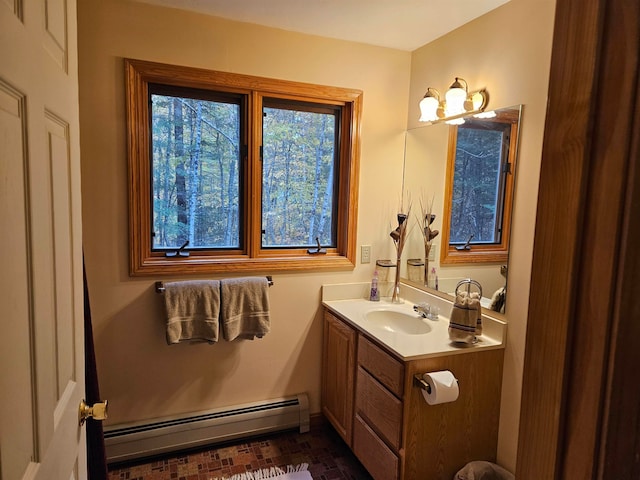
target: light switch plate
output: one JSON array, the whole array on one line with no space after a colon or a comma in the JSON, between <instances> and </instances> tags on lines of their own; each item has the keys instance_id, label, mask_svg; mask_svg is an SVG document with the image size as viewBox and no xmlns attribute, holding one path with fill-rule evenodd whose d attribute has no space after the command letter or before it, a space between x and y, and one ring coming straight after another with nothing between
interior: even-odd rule
<instances>
[{"instance_id":1,"label":"light switch plate","mask_svg":"<svg viewBox=\"0 0 640 480\"><path fill-rule=\"evenodd\" d=\"M361 248L361 263L363 264L370 263L371 259L371 246L369 245L362 245Z\"/></svg>"},{"instance_id":2,"label":"light switch plate","mask_svg":"<svg viewBox=\"0 0 640 480\"><path fill-rule=\"evenodd\" d=\"M437 244L432 244L432 245L429 251L429 261L435 261L436 257L436 254Z\"/></svg>"}]
</instances>

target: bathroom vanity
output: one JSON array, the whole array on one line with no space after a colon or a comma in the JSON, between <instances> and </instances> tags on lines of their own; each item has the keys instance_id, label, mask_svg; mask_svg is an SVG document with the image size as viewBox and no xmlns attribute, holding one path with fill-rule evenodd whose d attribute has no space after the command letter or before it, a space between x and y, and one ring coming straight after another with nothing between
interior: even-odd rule
<instances>
[{"instance_id":1,"label":"bathroom vanity","mask_svg":"<svg viewBox=\"0 0 640 480\"><path fill-rule=\"evenodd\" d=\"M448 312L446 300L434 297L430 300L440 306L442 314L438 320L423 319L412 310L413 304L424 300L423 293L407 292L416 295L399 306L388 301L370 302L362 298L346 298L344 290L323 292L324 337L323 346L322 411L375 480L451 480L457 471L471 460L496 461L504 344L506 325L498 320L483 317L484 333L477 345L459 348L448 341ZM441 370L451 370L459 382L459 397L454 402L429 405L423 396L421 386L413 376Z\"/></svg>"}]
</instances>

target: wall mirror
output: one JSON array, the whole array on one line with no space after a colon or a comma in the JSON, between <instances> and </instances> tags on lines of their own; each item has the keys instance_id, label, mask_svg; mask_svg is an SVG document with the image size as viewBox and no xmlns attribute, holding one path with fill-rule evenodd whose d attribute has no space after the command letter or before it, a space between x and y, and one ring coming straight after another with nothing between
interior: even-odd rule
<instances>
[{"instance_id":1,"label":"wall mirror","mask_svg":"<svg viewBox=\"0 0 640 480\"><path fill-rule=\"evenodd\" d=\"M402 281L433 292L436 288L440 294L451 297L459 280L471 278L479 282L483 290L483 308L492 308L498 313L506 312L506 278L508 270L508 249L517 164L518 144L522 105L495 110L496 116L492 118L467 118L463 125L433 124L410 129L406 133L403 183L404 203L411 203L411 224L400 265ZM430 209L435 218L430 228L440 232L433 240L427 261L428 267L425 273L425 255L422 212Z\"/></svg>"}]
</instances>

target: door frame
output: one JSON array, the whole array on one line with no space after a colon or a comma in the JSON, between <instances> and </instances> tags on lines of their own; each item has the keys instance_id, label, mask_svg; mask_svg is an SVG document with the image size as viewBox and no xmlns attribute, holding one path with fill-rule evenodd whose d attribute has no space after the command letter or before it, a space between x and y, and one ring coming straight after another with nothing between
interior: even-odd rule
<instances>
[{"instance_id":1,"label":"door frame","mask_svg":"<svg viewBox=\"0 0 640 480\"><path fill-rule=\"evenodd\" d=\"M638 455L640 406L640 385L623 379L632 378L640 362L640 298L634 290L640 278L640 230L637 220L640 203L640 101L639 97L640 6L636 0L557 0L547 115L544 138L529 305L517 464L517 480L542 479L630 479L639 477Z\"/></svg>"}]
</instances>

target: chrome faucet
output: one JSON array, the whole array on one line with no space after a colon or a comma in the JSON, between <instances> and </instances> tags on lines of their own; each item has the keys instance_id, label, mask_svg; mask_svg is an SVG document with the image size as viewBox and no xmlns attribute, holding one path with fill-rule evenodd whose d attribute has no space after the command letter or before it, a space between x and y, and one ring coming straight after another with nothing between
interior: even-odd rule
<instances>
[{"instance_id":1,"label":"chrome faucet","mask_svg":"<svg viewBox=\"0 0 640 480\"><path fill-rule=\"evenodd\" d=\"M413 310L417 313L422 317L432 320L437 320L439 313L439 307L433 306L428 303L422 303L413 306Z\"/></svg>"},{"instance_id":2,"label":"chrome faucet","mask_svg":"<svg viewBox=\"0 0 640 480\"><path fill-rule=\"evenodd\" d=\"M427 318L430 313L430 309L431 309L430 305L427 303L421 303L421 304L413 306L413 310L418 313L418 314L424 318Z\"/></svg>"}]
</instances>

